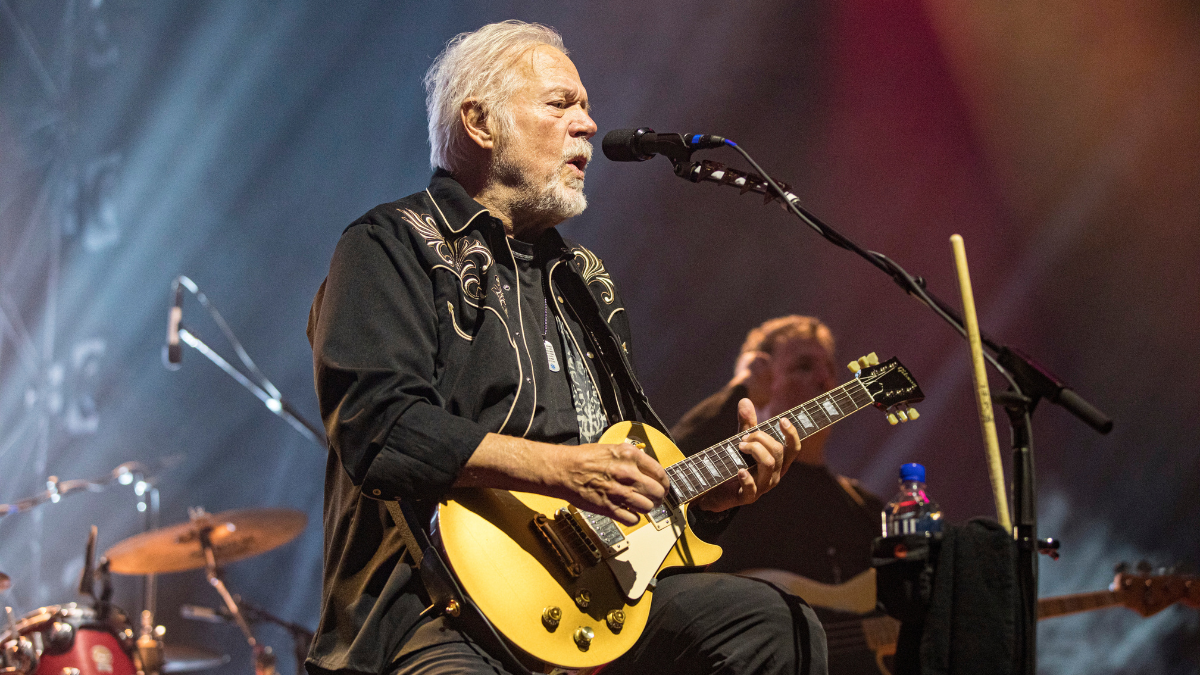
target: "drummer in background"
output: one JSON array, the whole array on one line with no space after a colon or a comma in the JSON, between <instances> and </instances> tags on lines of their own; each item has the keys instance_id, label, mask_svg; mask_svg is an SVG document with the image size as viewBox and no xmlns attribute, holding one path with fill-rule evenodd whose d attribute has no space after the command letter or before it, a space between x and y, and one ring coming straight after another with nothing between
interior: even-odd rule
<instances>
[{"instance_id":1,"label":"drummer in background","mask_svg":"<svg viewBox=\"0 0 1200 675\"><path fill-rule=\"evenodd\" d=\"M833 473L827 466L824 451L830 427L804 439L798 457L777 487L758 501L763 507L739 512L718 540L725 550L721 559L710 567L710 571L733 572L754 568L779 568L826 584L838 584L870 568L870 545L878 530L882 501L853 480ZM721 442L737 432L737 404L743 398L749 398L762 419L772 418L837 386L834 337L828 327L813 317L793 315L772 319L749 331L737 360L733 377L725 387L692 408L671 430L680 448L689 455Z\"/></svg>"}]
</instances>

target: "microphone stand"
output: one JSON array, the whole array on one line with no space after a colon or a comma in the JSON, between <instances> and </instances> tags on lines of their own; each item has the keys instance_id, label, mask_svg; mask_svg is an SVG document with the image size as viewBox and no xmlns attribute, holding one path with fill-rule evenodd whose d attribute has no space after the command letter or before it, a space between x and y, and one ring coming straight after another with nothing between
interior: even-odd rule
<instances>
[{"instance_id":1,"label":"microphone stand","mask_svg":"<svg viewBox=\"0 0 1200 675\"><path fill-rule=\"evenodd\" d=\"M241 361L258 382L251 379L218 354L198 337L180 324L178 333L181 341L202 354L255 396L273 413L284 419L303 436L324 450L329 447L323 427L309 421L284 398L276 386L259 370L223 318L205 295L189 277L180 275L174 282L191 292L210 314L224 335L233 346ZM177 364L168 368L178 368Z\"/></svg>"},{"instance_id":2,"label":"microphone stand","mask_svg":"<svg viewBox=\"0 0 1200 675\"><path fill-rule=\"evenodd\" d=\"M1009 384L1009 390L993 397L1004 406L1010 420L1013 458L1012 506L1013 535L1017 545L1018 625L1017 653L1013 656L1018 673L1036 675L1037 596L1039 552L1056 559L1059 542L1053 539L1039 540L1037 531L1036 490L1031 416L1039 401L1043 398L1062 407L1099 433L1106 434L1112 429L1113 421L1044 368L1022 353L981 334L985 358ZM784 208L834 245L855 253L886 274L903 290L927 306L965 338L966 330L960 313L928 291L924 278L912 275L882 253L865 250L806 210L787 186L774 180L736 143L726 139L726 144L741 154L757 173L739 171L711 161L691 162L690 152L667 153L677 176L693 182L713 182L765 195L765 204L778 199Z\"/></svg>"}]
</instances>

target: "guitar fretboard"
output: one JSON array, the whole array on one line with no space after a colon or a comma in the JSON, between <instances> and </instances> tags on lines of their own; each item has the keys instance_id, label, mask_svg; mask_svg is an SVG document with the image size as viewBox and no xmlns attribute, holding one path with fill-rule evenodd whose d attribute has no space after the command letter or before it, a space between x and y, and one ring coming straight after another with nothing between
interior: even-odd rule
<instances>
[{"instance_id":1,"label":"guitar fretboard","mask_svg":"<svg viewBox=\"0 0 1200 675\"><path fill-rule=\"evenodd\" d=\"M802 440L873 403L873 398L861 382L855 379L813 399L674 464L666 468L671 484L669 499L676 505L684 504L736 476L740 468L753 468L755 461L737 448L742 438L755 431L763 431L783 443L785 437L779 426L780 420L786 417L794 426Z\"/></svg>"},{"instance_id":2,"label":"guitar fretboard","mask_svg":"<svg viewBox=\"0 0 1200 675\"><path fill-rule=\"evenodd\" d=\"M1099 591L1038 599L1038 618L1041 619L1088 611L1119 604L1122 602L1114 591Z\"/></svg>"}]
</instances>

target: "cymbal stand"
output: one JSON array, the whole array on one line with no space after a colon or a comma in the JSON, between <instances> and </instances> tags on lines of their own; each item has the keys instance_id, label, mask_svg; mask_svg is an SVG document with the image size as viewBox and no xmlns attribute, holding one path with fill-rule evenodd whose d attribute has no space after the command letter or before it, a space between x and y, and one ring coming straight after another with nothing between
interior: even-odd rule
<instances>
[{"instance_id":1,"label":"cymbal stand","mask_svg":"<svg viewBox=\"0 0 1200 675\"><path fill-rule=\"evenodd\" d=\"M149 478L141 477L134 486L138 498L137 509L144 516L144 531L148 532L157 529L160 525L160 497L159 490ZM152 617L156 614L157 596L157 574L152 573L145 575L143 591L143 613L148 612Z\"/></svg>"},{"instance_id":2,"label":"cymbal stand","mask_svg":"<svg viewBox=\"0 0 1200 675\"><path fill-rule=\"evenodd\" d=\"M275 667L275 657L270 647L259 645L237 602L220 577L210 535L213 527L209 524L201 524L197 530L197 535L203 549L207 581L217 591L233 619L246 638L254 654L256 675L276 675Z\"/></svg>"},{"instance_id":3,"label":"cymbal stand","mask_svg":"<svg viewBox=\"0 0 1200 675\"><path fill-rule=\"evenodd\" d=\"M251 621L259 621L273 623L287 631L292 639L297 675L304 675L306 671L304 664L307 657L308 648L314 637L314 633L303 626L285 620L254 604L244 598L239 598L245 614Z\"/></svg>"}]
</instances>

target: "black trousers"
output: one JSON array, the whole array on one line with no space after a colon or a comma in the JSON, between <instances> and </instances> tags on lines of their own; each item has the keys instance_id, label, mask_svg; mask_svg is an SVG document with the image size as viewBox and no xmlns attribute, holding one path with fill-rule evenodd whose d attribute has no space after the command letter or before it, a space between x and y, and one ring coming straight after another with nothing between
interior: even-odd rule
<instances>
[{"instance_id":1,"label":"black trousers","mask_svg":"<svg viewBox=\"0 0 1200 675\"><path fill-rule=\"evenodd\" d=\"M825 632L811 608L794 596L763 582L725 574L689 573L663 578L657 585L645 631L630 651L604 669L602 675L650 674L655 675L748 674L827 675ZM398 654L393 675L428 675L448 673L470 673L505 674L509 672L469 638L440 619L422 626Z\"/></svg>"}]
</instances>

